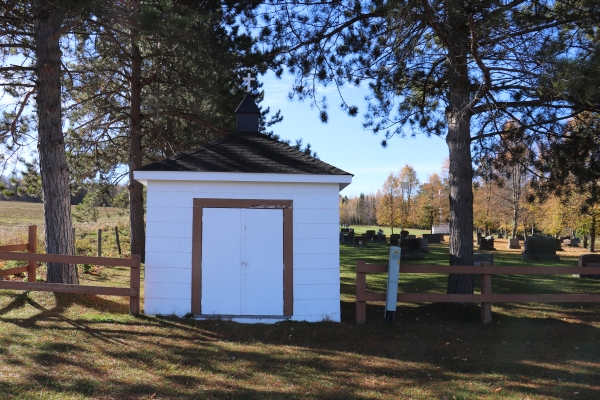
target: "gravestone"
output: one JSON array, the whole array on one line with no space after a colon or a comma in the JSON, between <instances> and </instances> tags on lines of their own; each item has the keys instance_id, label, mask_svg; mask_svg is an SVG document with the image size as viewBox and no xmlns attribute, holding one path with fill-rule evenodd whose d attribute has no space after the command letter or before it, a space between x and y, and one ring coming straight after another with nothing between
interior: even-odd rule
<instances>
[{"instance_id":1,"label":"gravestone","mask_svg":"<svg viewBox=\"0 0 600 400\"><path fill-rule=\"evenodd\" d=\"M526 238L522 235L517 235L517 239L521 240L522 241L526 240L524 239Z\"/></svg>"},{"instance_id":2,"label":"gravestone","mask_svg":"<svg viewBox=\"0 0 600 400\"><path fill-rule=\"evenodd\" d=\"M401 236L398 234L394 234L390 235L390 244L395 246L396 244L397 246L398 240L399 240Z\"/></svg>"},{"instance_id":3,"label":"gravestone","mask_svg":"<svg viewBox=\"0 0 600 400\"><path fill-rule=\"evenodd\" d=\"M342 243L347 244L353 244L354 233L344 233L342 239Z\"/></svg>"},{"instance_id":4,"label":"gravestone","mask_svg":"<svg viewBox=\"0 0 600 400\"><path fill-rule=\"evenodd\" d=\"M526 260L549 260L558 261L559 257L556 253L556 242L560 240L549 236L530 236L524 243L525 248L522 254L522 258Z\"/></svg>"},{"instance_id":5,"label":"gravestone","mask_svg":"<svg viewBox=\"0 0 600 400\"><path fill-rule=\"evenodd\" d=\"M560 239L558 239L554 238L555 248L556 251L563 251L562 247L562 243L561 243Z\"/></svg>"},{"instance_id":6,"label":"gravestone","mask_svg":"<svg viewBox=\"0 0 600 400\"><path fill-rule=\"evenodd\" d=\"M572 238L571 240L570 238L570 243L567 245L570 247L579 247L580 243L580 238Z\"/></svg>"},{"instance_id":7,"label":"gravestone","mask_svg":"<svg viewBox=\"0 0 600 400\"><path fill-rule=\"evenodd\" d=\"M373 239L374 235L375 237L376 231L374 230L367 230L365 234L368 240L369 239Z\"/></svg>"},{"instance_id":8,"label":"gravestone","mask_svg":"<svg viewBox=\"0 0 600 400\"><path fill-rule=\"evenodd\" d=\"M502 233L498 233L497 238L499 239L503 239L504 237Z\"/></svg>"},{"instance_id":9,"label":"gravestone","mask_svg":"<svg viewBox=\"0 0 600 400\"><path fill-rule=\"evenodd\" d=\"M424 234L422 235L423 239L429 240L428 241L428 243L433 244L440 244L443 238L443 235L439 234Z\"/></svg>"},{"instance_id":10,"label":"gravestone","mask_svg":"<svg viewBox=\"0 0 600 400\"><path fill-rule=\"evenodd\" d=\"M409 231L403 230L400 232L400 236L405 237L407 237L409 235Z\"/></svg>"},{"instance_id":11,"label":"gravestone","mask_svg":"<svg viewBox=\"0 0 600 400\"><path fill-rule=\"evenodd\" d=\"M341 232L343 233L347 233L349 232L349 228L341 228Z\"/></svg>"},{"instance_id":12,"label":"gravestone","mask_svg":"<svg viewBox=\"0 0 600 400\"><path fill-rule=\"evenodd\" d=\"M386 235L384 234L376 234L372 239L373 242L376 243L386 243Z\"/></svg>"},{"instance_id":13,"label":"gravestone","mask_svg":"<svg viewBox=\"0 0 600 400\"><path fill-rule=\"evenodd\" d=\"M366 235L362 234L364 235L355 235L353 238L353 243L354 247L366 247L368 242Z\"/></svg>"},{"instance_id":14,"label":"gravestone","mask_svg":"<svg viewBox=\"0 0 600 400\"><path fill-rule=\"evenodd\" d=\"M578 263L578 267L600 267L600 255L596 254L584 254L579 256ZM600 279L600 275L580 274L580 278Z\"/></svg>"},{"instance_id":15,"label":"gravestone","mask_svg":"<svg viewBox=\"0 0 600 400\"><path fill-rule=\"evenodd\" d=\"M409 260L422 259L424 258L424 254L421 250L422 243L422 239L417 239L399 238L398 245L402 248L401 255L401 260Z\"/></svg>"},{"instance_id":16,"label":"gravestone","mask_svg":"<svg viewBox=\"0 0 600 400\"><path fill-rule=\"evenodd\" d=\"M520 242L518 238L516 239L509 239L509 249L521 249Z\"/></svg>"},{"instance_id":17,"label":"gravestone","mask_svg":"<svg viewBox=\"0 0 600 400\"><path fill-rule=\"evenodd\" d=\"M479 245L479 250L495 250L494 245L494 240L492 236L485 238L480 238Z\"/></svg>"},{"instance_id":18,"label":"gravestone","mask_svg":"<svg viewBox=\"0 0 600 400\"><path fill-rule=\"evenodd\" d=\"M416 239L416 235L407 235L406 238L411 239Z\"/></svg>"},{"instance_id":19,"label":"gravestone","mask_svg":"<svg viewBox=\"0 0 600 400\"><path fill-rule=\"evenodd\" d=\"M419 240L415 238L400 238L398 242L398 244L403 250L404 252L404 249L413 250L419 250L420 247Z\"/></svg>"},{"instance_id":20,"label":"gravestone","mask_svg":"<svg viewBox=\"0 0 600 400\"><path fill-rule=\"evenodd\" d=\"M474 266L481 266L483 262L484 263L488 263L492 266L494 265L493 256L493 254L474 252L476 253L473 253Z\"/></svg>"}]
</instances>

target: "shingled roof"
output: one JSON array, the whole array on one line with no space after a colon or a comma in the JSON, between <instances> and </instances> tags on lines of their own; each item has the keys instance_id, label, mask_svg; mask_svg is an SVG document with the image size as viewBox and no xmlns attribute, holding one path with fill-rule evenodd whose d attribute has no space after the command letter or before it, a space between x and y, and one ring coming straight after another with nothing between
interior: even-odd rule
<instances>
[{"instance_id":1,"label":"shingled roof","mask_svg":"<svg viewBox=\"0 0 600 400\"><path fill-rule=\"evenodd\" d=\"M150 164L137 169L136 171L221 172L252 173L296 174L331 175L353 175L304 153L287 144L263 134L256 132L235 132L195 149L187 151L161 161Z\"/></svg>"}]
</instances>

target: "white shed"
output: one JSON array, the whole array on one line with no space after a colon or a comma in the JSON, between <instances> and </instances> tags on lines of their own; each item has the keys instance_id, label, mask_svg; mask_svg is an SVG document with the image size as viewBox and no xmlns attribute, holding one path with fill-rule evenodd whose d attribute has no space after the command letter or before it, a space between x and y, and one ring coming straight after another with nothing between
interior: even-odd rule
<instances>
[{"instance_id":1,"label":"white shed","mask_svg":"<svg viewBox=\"0 0 600 400\"><path fill-rule=\"evenodd\" d=\"M340 321L339 220L339 191L351 183L352 175L258 132L259 111L251 96L247 96L237 109L237 131L198 148L143 167L133 172L135 179L147 186L145 278L145 314L191 314L197 317L219 317L245 322L274 322L284 319L315 321L327 320Z\"/></svg>"}]
</instances>

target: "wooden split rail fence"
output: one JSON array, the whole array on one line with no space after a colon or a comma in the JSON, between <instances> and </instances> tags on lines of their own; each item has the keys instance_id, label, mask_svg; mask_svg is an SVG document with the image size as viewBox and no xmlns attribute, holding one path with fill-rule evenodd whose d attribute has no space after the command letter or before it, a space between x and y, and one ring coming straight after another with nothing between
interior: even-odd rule
<instances>
[{"instance_id":1,"label":"wooden split rail fence","mask_svg":"<svg viewBox=\"0 0 600 400\"><path fill-rule=\"evenodd\" d=\"M549 275L568 274L586 274L600 275L600 267L548 267L526 266L444 266L422 265L400 265L400 280L403 273L452 274L464 274L481 275L481 294L440 294L418 293L398 293L396 302L417 303L440 302L481 302L481 317L483 323L492 323L491 304L500 302L511 303L523 302L544 303L565 302L569 303L590 302L600 302L600 294L492 294L491 275L502 274L517 274L524 275L545 274ZM366 273L388 273L388 266L380 264L368 264L363 260L358 260L356 268L356 324L366 323L366 301L386 302L386 293L366 292Z\"/></svg>"},{"instance_id":2,"label":"wooden split rail fence","mask_svg":"<svg viewBox=\"0 0 600 400\"><path fill-rule=\"evenodd\" d=\"M28 243L23 244L0 246L0 260L26 261L28 265L7 269L0 269L0 278L6 276L27 272L27 282L0 280L0 289L53 292L118 296L130 297L130 314L139 315L140 311L140 255L133 254L130 259L61 255L36 253L37 227L30 225ZM130 287L118 287L96 286L49 283L36 282L36 262L45 262L75 264L90 264L94 265L130 267ZM19 253L15 251L29 251L26 253Z\"/></svg>"}]
</instances>

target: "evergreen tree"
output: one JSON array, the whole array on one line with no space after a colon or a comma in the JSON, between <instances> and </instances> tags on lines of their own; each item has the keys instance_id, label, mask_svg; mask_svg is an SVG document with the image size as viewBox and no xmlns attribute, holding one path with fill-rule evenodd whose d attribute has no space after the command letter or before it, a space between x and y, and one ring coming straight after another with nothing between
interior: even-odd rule
<instances>
[{"instance_id":1,"label":"evergreen tree","mask_svg":"<svg viewBox=\"0 0 600 400\"><path fill-rule=\"evenodd\" d=\"M259 72L264 68L249 36L241 33L235 25L235 18L244 7L253 7L252 1L242 5L225 1L185 2L131 0L123 3L105 3L105 7L79 36L80 42L70 68L69 93L69 119L72 124L69 140L72 168L82 179L100 173L104 180L115 182L127 175L129 179L129 199L132 253L144 254L143 192L142 185L133 179L133 171L143 165L198 146L233 130L235 108L244 96L241 76L249 71ZM278 114L267 123L263 117L262 130L282 119ZM262 94L255 90L260 100Z\"/></svg>"},{"instance_id":2,"label":"evergreen tree","mask_svg":"<svg viewBox=\"0 0 600 400\"><path fill-rule=\"evenodd\" d=\"M559 2L543 0L497 1L426 0L348 1L329 2L298 1L290 2L271 1L260 14L260 20L249 20L262 26L261 37L269 46L277 73L282 74L286 69L296 76L294 91L299 98L309 98L320 108L322 121L327 121L326 102L317 98L320 86L367 83L372 93L365 115L365 127L384 134L383 145L394 135L404 136L406 126L429 135L444 135L449 148L450 218L450 265L473 265L473 200L472 187L473 169L471 151L487 151L491 142L501 140L505 121L518 120L529 134L528 143L549 140L556 130L553 125L573 114L573 106L564 100L567 93L555 91L556 85L548 84L547 75L560 68L558 61L568 58L580 49L587 49L591 39L577 33L579 27L590 26L598 14L598 2L591 0L567 0ZM448 283L448 293L473 293L473 276L451 274ZM351 115L358 114L358 108L342 100L342 107ZM563 79L560 74L553 74L558 79Z\"/></svg>"},{"instance_id":3,"label":"evergreen tree","mask_svg":"<svg viewBox=\"0 0 600 400\"><path fill-rule=\"evenodd\" d=\"M1 66L0 70L4 94L15 101L3 104L4 110L2 124L0 128L0 143L12 157L21 148L31 143L29 139L33 137L37 142L41 183L43 193L46 253L74 255L74 238L72 232L69 183L69 171L66 158L62 121L61 83L62 73L62 50L66 50L66 44L61 42L70 29L81 21L81 16L93 6L93 2L73 0L59 0L55 1L37 0L32 2L10 1L2 2L2 22L0 29ZM78 283L76 265L47 263L47 281L54 283ZM27 112L33 104L37 118Z\"/></svg>"}]
</instances>

